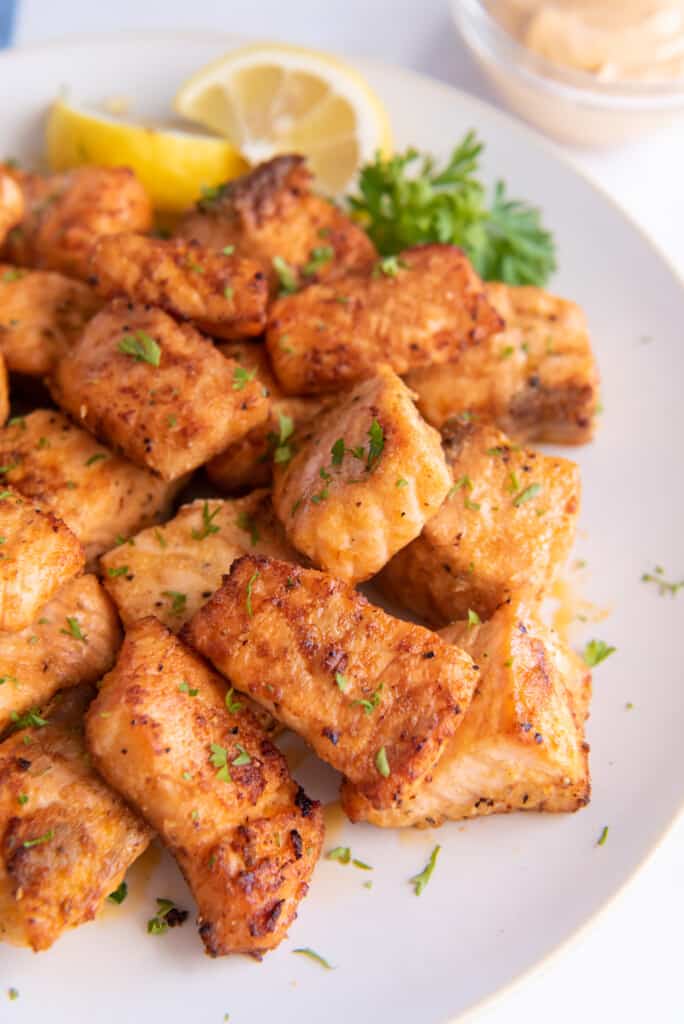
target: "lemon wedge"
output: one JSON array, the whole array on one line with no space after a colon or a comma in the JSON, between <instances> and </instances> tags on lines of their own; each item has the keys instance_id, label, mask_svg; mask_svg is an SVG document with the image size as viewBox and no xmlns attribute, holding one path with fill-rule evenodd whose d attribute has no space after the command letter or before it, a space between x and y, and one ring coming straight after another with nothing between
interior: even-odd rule
<instances>
[{"instance_id":1,"label":"lemon wedge","mask_svg":"<svg viewBox=\"0 0 684 1024\"><path fill-rule=\"evenodd\" d=\"M372 158L377 149L387 154L391 145L390 119L380 101L363 77L353 68L329 54L291 45L266 43L246 46L225 55L196 72L180 89L173 104L177 113L225 137L253 164L284 152L299 152L306 156L321 188L334 194L343 191L361 163Z\"/></svg>"},{"instance_id":2,"label":"lemon wedge","mask_svg":"<svg viewBox=\"0 0 684 1024\"><path fill-rule=\"evenodd\" d=\"M168 212L179 212L191 206L199 197L204 187L211 187L242 174L248 167L241 155L226 139L180 131L151 128L123 121L100 113L79 110L60 98L52 105L46 128L46 148L49 165L54 171L66 170L84 164L127 166L134 170L148 191L155 208Z\"/></svg>"}]
</instances>

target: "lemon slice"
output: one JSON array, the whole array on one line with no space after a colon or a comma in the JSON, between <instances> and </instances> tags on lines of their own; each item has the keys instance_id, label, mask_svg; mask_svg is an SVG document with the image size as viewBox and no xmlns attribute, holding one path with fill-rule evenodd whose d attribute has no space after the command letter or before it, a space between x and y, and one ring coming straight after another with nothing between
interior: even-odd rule
<instances>
[{"instance_id":1,"label":"lemon slice","mask_svg":"<svg viewBox=\"0 0 684 1024\"><path fill-rule=\"evenodd\" d=\"M201 69L184 84L176 96L174 107L179 114L226 137L254 164L284 152L298 152L306 155L322 189L337 194L346 187L360 164L372 158L376 150L388 153L391 143L389 119L380 101L363 77L351 67L329 54L289 45L267 43L247 46L225 55Z\"/></svg>"},{"instance_id":2,"label":"lemon slice","mask_svg":"<svg viewBox=\"0 0 684 1024\"><path fill-rule=\"evenodd\" d=\"M99 113L80 110L59 99L52 105L46 128L46 146L49 165L54 170L65 170L84 164L127 166L134 170L148 191L155 208L169 212L179 212L191 206L199 197L203 187L211 187L243 173L248 166L237 150L226 139L180 131L157 129L126 122Z\"/></svg>"}]
</instances>

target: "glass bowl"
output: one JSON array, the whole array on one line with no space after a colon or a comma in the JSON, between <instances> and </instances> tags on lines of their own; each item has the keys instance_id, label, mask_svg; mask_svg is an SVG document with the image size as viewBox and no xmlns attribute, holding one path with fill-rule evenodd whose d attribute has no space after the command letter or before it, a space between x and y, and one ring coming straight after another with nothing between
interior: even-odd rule
<instances>
[{"instance_id":1,"label":"glass bowl","mask_svg":"<svg viewBox=\"0 0 684 1024\"><path fill-rule=\"evenodd\" d=\"M663 127L684 115L684 80L674 82L620 83L602 81L590 74L558 66L527 49L502 27L480 0L451 0L453 18L466 44L498 93L511 108L547 134L559 140L585 146L609 146L630 140Z\"/></svg>"}]
</instances>

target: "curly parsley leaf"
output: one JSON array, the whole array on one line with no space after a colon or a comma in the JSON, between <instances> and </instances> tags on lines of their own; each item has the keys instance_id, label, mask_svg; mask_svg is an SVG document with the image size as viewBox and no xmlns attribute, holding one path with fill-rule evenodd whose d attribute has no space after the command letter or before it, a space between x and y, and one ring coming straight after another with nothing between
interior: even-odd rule
<instances>
[{"instance_id":1,"label":"curly parsley leaf","mask_svg":"<svg viewBox=\"0 0 684 1024\"><path fill-rule=\"evenodd\" d=\"M350 207L384 257L392 256L413 245L432 242L455 244L463 248L482 277L512 284L545 285L556 267L554 239L543 224L539 210L523 201L508 197L504 182L497 182L490 200L478 174L483 144L472 130L455 147L446 165L439 170L434 159L411 148L388 159L379 156L362 167L359 179L359 194L349 197Z\"/></svg>"}]
</instances>

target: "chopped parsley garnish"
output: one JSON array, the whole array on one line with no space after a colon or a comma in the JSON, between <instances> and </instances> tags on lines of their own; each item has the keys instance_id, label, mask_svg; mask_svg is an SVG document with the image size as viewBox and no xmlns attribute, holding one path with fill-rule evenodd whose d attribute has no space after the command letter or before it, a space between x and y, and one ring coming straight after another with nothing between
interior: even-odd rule
<instances>
[{"instance_id":1,"label":"chopped parsley garnish","mask_svg":"<svg viewBox=\"0 0 684 1024\"><path fill-rule=\"evenodd\" d=\"M44 727L48 724L48 720L42 717L38 708L34 708L27 711L20 715L16 711L12 711L10 717L13 724L13 729L16 731L26 728L40 728Z\"/></svg>"},{"instance_id":2,"label":"chopped parsley garnish","mask_svg":"<svg viewBox=\"0 0 684 1024\"><path fill-rule=\"evenodd\" d=\"M500 359L504 360L511 357L514 351L514 347L511 345L507 345L500 351L499 355Z\"/></svg>"},{"instance_id":3,"label":"chopped parsley garnish","mask_svg":"<svg viewBox=\"0 0 684 1024\"><path fill-rule=\"evenodd\" d=\"M414 891L419 897L431 879L441 847L440 845L436 845L431 854L428 863L422 872L414 876L410 879L410 883L414 886Z\"/></svg>"},{"instance_id":4,"label":"chopped parsley garnish","mask_svg":"<svg viewBox=\"0 0 684 1024\"><path fill-rule=\"evenodd\" d=\"M182 614L186 611L187 595L183 593L171 590L162 591L162 596L167 597L171 600L171 611L175 614Z\"/></svg>"},{"instance_id":5,"label":"chopped parsley garnish","mask_svg":"<svg viewBox=\"0 0 684 1024\"><path fill-rule=\"evenodd\" d=\"M334 969L330 963L323 957L310 948L298 948L291 951L295 954L302 955L307 957L317 963L324 968L328 970Z\"/></svg>"},{"instance_id":6,"label":"chopped parsley garnish","mask_svg":"<svg viewBox=\"0 0 684 1024\"><path fill-rule=\"evenodd\" d=\"M200 541L211 535L219 532L220 528L213 521L220 512L221 507L219 504L211 513L209 510L209 504L206 500L203 502L202 515L202 525L201 529L192 529L191 534L193 539Z\"/></svg>"},{"instance_id":7,"label":"chopped parsley garnish","mask_svg":"<svg viewBox=\"0 0 684 1024\"><path fill-rule=\"evenodd\" d=\"M311 496L311 500L314 504L318 504L326 500L329 496L329 489L326 487L319 492Z\"/></svg>"},{"instance_id":8,"label":"chopped parsley garnish","mask_svg":"<svg viewBox=\"0 0 684 1024\"><path fill-rule=\"evenodd\" d=\"M471 479L468 475L463 475L457 480L455 482L449 490L447 494L447 498L451 498L455 494L462 488L466 490L471 490L473 486Z\"/></svg>"},{"instance_id":9,"label":"chopped parsley garnish","mask_svg":"<svg viewBox=\"0 0 684 1024\"><path fill-rule=\"evenodd\" d=\"M237 524L239 528L249 534L252 546L256 546L260 538L258 527L255 519L249 514L243 511L238 515Z\"/></svg>"},{"instance_id":10,"label":"chopped parsley garnish","mask_svg":"<svg viewBox=\"0 0 684 1024\"><path fill-rule=\"evenodd\" d=\"M171 927L182 925L188 916L188 912L177 907L174 901L162 898L157 898L157 912L155 916L147 921L147 932L150 934L163 934Z\"/></svg>"},{"instance_id":11,"label":"chopped parsley garnish","mask_svg":"<svg viewBox=\"0 0 684 1024\"><path fill-rule=\"evenodd\" d=\"M138 362L145 362L156 367L160 366L161 354L161 347L146 331L138 330L133 333L124 336L119 342L118 351L133 358Z\"/></svg>"},{"instance_id":12,"label":"chopped parsley garnish","mask_svg":"<svg viewBox=\"0 0 684 1024\"><path fill-rule=\"evenodd\" d=\"M307 276L314 276L324 265L332 260L334 256L334 249L329 246L322 246L311 249L309 260L303 269L303 273Z\"/></svg>"},{"instance_id":13,"label":"chopped parsley garnish","mask_svg":"<svg viewBox=\"0 0 684 1024\"><path fill-rule=\"evenodd\" d=\"M128 887L126 881L122 881L116 889L107 896L108 901L115 904L120 905L124 902L128 894Z\"/></svg>"},{"instance_id":14,"label":"chopped parsley garnish","mask_svg":"<svg viewBox=\"0 0 684 1024\"><path fill-rule=\"evenodd\" d=\"M18 426L25 431L26 427L26 421L24 416L17 416L10 418L7 422L7 426Z\"/></svg>"},{"instance_id":15,"label":"chopped parsley garnish","mask_svg":"<svg viewBox=\"0 0 684 1024\"><path fill-rule=\"evenodd\" d=\"M27 271L22 269L14 268L5 271L2 276L2 282L12 282L21 279L26 275Z\"/></svg>"},{"instance_id":16,"label":"chopped parsley garnish","mask_svg":"<svg viewBox=\"0 0 684 1024\"><path fill-rule=\"evenodd\" d=\"M18 802L20 806L25 806L28 802L29 798L26 793L20 793L17 798L17 802Z\"/></svg>"},{"instance_id":17,"label":"chopped parsley garnish","mask_svg":"<svg viewBox=\"0 0 684 1024\"><path fill-rule=\"evenodd\" d=\"M87 467L89 467L97 462L105 460L109 458L109 453L103 452L99 452L94 454L86 460L85 465Z\"/></svg>"},{"instance_id":18,"label":"chopped parsley garnish","mask_svg":"<svg viewBox=\"0 0 684 1024\"><path fill-rule=\"evenodd\" d=\"M225 698L226 709L231 713L237 713L243 706L241 701L234 699L234 687L231 686L227 692Z\"/></svg>"},{"instance_id":19,"label":"chopped parsley garnish","mask_svg":"<svg viewBox=\"0 0 684 1024\"><path fill-rule=\"evenodd\" d=\"M390 776L390 768L385 747L383 745L378 751L375 758L375 766L380 775L386 778Z\"/></svg>"},{"instance_id":20,"label":"chopped parsley garnish","mask_svg":"<svg viewBox=\"0 0 684 1024\"><path fill-rule=\"evenodd\" d=\"M469 608L467 614L468 626L470 627L482 624L481 623L481 619L477 612Z\"/></svg>"},{"instance_id":21,"label":"chopped parsley garnish","mask_svg":"<svg viewBox=\"0 0 684 1024\"><path fill-rule=\"evenodd\" d=\"M343 438L338 438L331 447L332 465L338 467L342 464L345 452L345 444Z\"/></svg>"},{"instance_id":22,"label":"chopped parsley garnish","mask_svg":"<svg viewBox=\"0 0 684 1024\"><path fill-rule=\"evenodd\" d=\"M17 468L18 464L17 462L13 462L15 463L10 463L0 466L0 475L4 475L7 474L16 468Z\"/></svg>"},{"instance_id":23,"label":"chopped parsley garnish","mask_svg":"<svg viewBox=\"0 0 684 1024\"><path fill-rule=\"evenodd\" d=\"M342 864L349 864L351 857L351 852L349 847L338 846L332 849L325 854L325 859L337 861Z\"/></svg>"},{"instance_id":24,"label":"chopped parsley garnish","mask_svg":"<svg viewBox=\"0 0 684 1024\"><path fill-rule=\"evenodd\" d=\"M114 578L126 575L129 571L128 565L124 565L119 567L111 567L107 569L107 573L109 577Z\"/></svg>"},{"instance_id":25,"label":"chopped parsley garnish","mask_svg":"<svg viewBox=\"0 0 684 1024\"><path fill-rule=\"evenodd\" d=\"M171 414L167 416L167 426L171 429L176 428L178 421L176 415Z\"/></svg>"},{"instance_id":26,"label":"chopped parsley garnish","mask_svg":"<svg viewBox=\"0 0 684 1024\"><path fill-rule=\"evenodd\" d=\"M520 490L520 484L519 480L514 470L509 473L507 484L506 482L506 488L510 494L517 494Z\"/></svg>"},{"instance_id":27,"label":"chopped parsley garnish","mask_svg":"<svg viewBox=\"0 0 684 1024\"><path fill-rule=\"evenodd\" d=\"M222 250L222 255L230 255L234 254L235 250L235 245L226 245Z\"/></svg>"},{"instance_id":28,"label":"chopped parsley garnish","mask_svg":"<svg viewBox=\"0 0 684 1024\"><path fill-rule=\"evenodd\" d=\"M232 286L226 286L223 291L224 298L228 301L232 301L234 294L234 290Z\"/></svg>"},{"instance_id":29,"label":"chopped parsley garnish","mask_svg":"<svg viewBox=\"0 0 684 1024\"><path fill-rule=\"evenodd\" d=\"M287 295L296 292L298 287L296 274L294 269L280 256L275 256L272 261L272 264L280 282L280 295Z\"/></svg>"},{"instance_id":30,"label":"chopped parsley garnish","mask_svg":"<svg viewBox=\"0 0 684 1024\"><path fill-rule=\"evenodd\" d=\"M396 277L401 269L406 268L406 263L399 257L395 255L390 255L378 261L373 269L372 277L378 277L382 275L389 277Z\"/></svg>"},{"instance_id":31,"label":"chopped parsley garnish","mask_svg":"<svg viewBox=\"0 0 684 1024\"><path fill-rule=\"evenodd\" d=\"M8 490L3 490L1 491L0 492L0 500L5 500L11 496L12 492Z\"/></svg>"},{"instance_id":32,"label":"chopped parsley garnish","mask_svg":"<svg viewBox=\"0 0 684 1024\"><path fill-rule=\"evenodd\" d=\"M167 542L163 534L160 529L156 528L154 531L154 535L161 548L167 548ZM133 539L130 539L127 543L134 544Z\"/></svg>"},{"instance_id":33,"label":"chopped parsley garnish","mask_svg":"<svg viewBox=\"0 0 684 1024\"><path fill-rule=\"evenodd\" d=\"M245 388L247 384L255 378L257 372L256 368L250 371L240 366L236 366L233 375L232 388L236 391L241 391Z\"/></svg>"},{"instance_id":34,"label":"chopped parsley garnish","mask_svg":"<svg viewBox=\"0 0 684 1024\"><path fill-rule=\"evenodd\" d=\"M24 841L22 845L26 850L42 844L52 841L54 837L54 829L50 829L42 835L34 839Z\"/></svg>"},{"instance_id":35,"label":"chopped parsley garnish","mask_svg":"<svg viewBox=\"0 0 684 1024\"><path fill-rule=\"evenodd\" d=\"M469 510L475 511L479 511L480 507L480 503L472 501L466 496L464 496L464 507Z\"/></svg>"},{"instance_id":36,"label":"chopped parsley garnish","mask_svg":"<svg viewBox=\"0 0 684 1024\"><path fill-rule=\"evenodd\" d=\"M384 435L384 431L377 419L374 419L368 431L369 444L367 462L367 468L370 470L380 457L384 449L385 440Z\"/></svg>"},{"instance_id":37,"label":"chopped parsley garnish","mask_svg":"<svg viewBox=\"0 0 684 1024\"><path fill-rule=\"evenodd\" d=\"M250 764L252 760L249 754L241 744L237 744L238 755L231 761L232 766L239 767Z\"/></svg>"},{"instance_id":38,"label":"chopped parsley garnish","mask_svg":"<svg viewBox=\"0 0 684 1024\"><path fill-rule=\"evenodd\" d=\"M608 836L609 830L609 826L604 826L597 841L597 846L601 846L605 845Z\"/></svg>"},{"instance_id":39,"label":"chopped parsley garnish","mask_svg":"<svg viewBox=\"0 0 684 1024\"><path fill-rule=\"evenodd\" d=\"M196 273L201 274L205 274L205 268L189 259L188 258L187 265L188 269Z\"/></svg>"},{"instance_id":40,"label":"chopped parsley garnish","mask_svg":"<svg viewBox=\"0 0 684 1024\"><path fill-rule=\"evenodd\" d=\"M684 580L680 581L668 581L664 579L664 570L662 566L656 566L652 573L644 573L641 577L641 582L653 583L657 584L659 594L663 597L666 593L674 597L679 591L684 588Z\"/></svg>"},{"instance_id":41,"label":"chopped parsley garnish","mask_svg":"<svg viewBox=\"0 0 684 1024\"><path fill-rule=\"evenodd\" d=\"M210 747L211 751L210 762L217 769L216 776L219 780L228 782L232 781L232 779L228 765L228 758L226 749L218 744L212 743Z\"/></svg>"},{"instance_id":42,"label":"chopped parsley garnish","mask_svg":"<svg viewBox=\"0 0 684 1024\"><path fill-rule=\"evenodd\" d=\"M353 705L358 705L362 707L366 715L371 715L379 705L381 700L381 696L384 684L380 683L376 689L372 694L370 698L364 698L353 701Z\"/></svg>"},{"instance_id":43,"label":"chopped parsley garnish","mask_svg":"<svg viewBox=\"0 0 684 1024\"><path fill-rule=\"evenodd\" d=\"M607 645L603 640L593 639L587 643L583 652L583 658L586 664L590 667L595 667L616 651L616 647Z\"/></svg>"},{"instance_id":44,"label":"chopped parsley garnish","mask_svg":"<svg viewBox=\"0 0 684 1024\"><path fill-rule=\"evenodd\" d=\"M180 692L187 694L191 697L196 697L199 692L199 688L191 688L187 681L184 680L180 683L178 688Z\"/></svg>"},{"instance_id":45,"label":"chopped parsley garnish","mask_svg":"<svg viewBox=\"0 0 684 1024\"><path fill-rule=\"evenodd\" d=\"M16 1001L19 997L19 991L14 987L10 987L7 991L8 999L11 1001Z\"/></svg>"},{"instance_id":46,"label":"chopped parsley garnish","mask_svg":"<svg viewBox=\"0 0 684 1024\"><path fill-rule=\"evenodd\" d=\"M417 244L433 242L454 244L463 248L482 278L512 284L545 285L556 265L553 236L544 228L539 210L521 201L508 198L504 184L498 181L490 200L478 175L483 145L472 130L459 142L445 166L439 169L434 158L410 148L387 159L379 155L361 168L358 194L349 198L350 205L383 256L394 254Z\"/></svg>"},{"instance_id":47,"label":"chopped parsley garnish","mask_svg":"<svg viewBox=\"0 0 684 1024\"><path fill-rule=\"evenodd\" d=\"M337 685L341 692L346 692L349 685L349 681L342 673L336 672L335 675L335 681Z\"/></svg>"},{"instance_id":48,"label":"chopped parsley garnish","mask_svg":"<svg viewBox=\"0 0 684 1024\"><path fill-rule=\"evenodd\" d=\"M373 870L372 866L356 858L352 858L352 865L362 870L369 871Z\"/></svg>"},{"instance_id":49,"label":"chopped parsley garnish","mask_svg":"<svg viewBox=\"0 0 684 1024\"><path fill-rule=\"evenodd\" d=\"M277 436L274 432L269 434L269 441L273 446L273 461L279 464L283 464L290 461L293 456L294 452L292 445L287 443L294 431L294 420L290 417L280 412L279 417L279 428Z\"/></svg>"},{"instance_id":50,"label":"chopped parsley garnish","mask_svg":"<svg viewBox=\"0 0 684 1024\"><path fill-rule=\"evenodd\" d=\"M258 570L256 570L249 579L246 590L246 605L247 613L250 618L253 616L252 599L252 594L253 586L260 574Z\"/></svg>"},{"instance_id":51,"label":"chopped parsley garnish","mask_svg":"<svg viewBox=\"0 0 684 1024\"><path fill-rule=\"evenodd\" d=\"M512 503L515 508L519 507L535 497L541 490L541 484L537 483L532 483L514 497Z\"/></svg>"},{"instance_id":52,"label":"chopped parsley garnish","mask_svg":"<svg viewBox=\"0 0 684 1024\"><path fill-rule=\"evenodd\" d=\"M67 629L62 628L59 632L65 635L70 636L84 643L87 643L87 637L82 633L78 619L75 617L66 617Z\"/></svg>"},{"instance_id":53,"label":"chopped parsley garnish","mask_svg":"<svg viewBox=\"0 0 684 1024\"><path fill-rule=\"evenodd\" d=\"M395 485L398 488L403 488L409 485L405 478L398 478Z\"/></svg>"}]
</instances>

